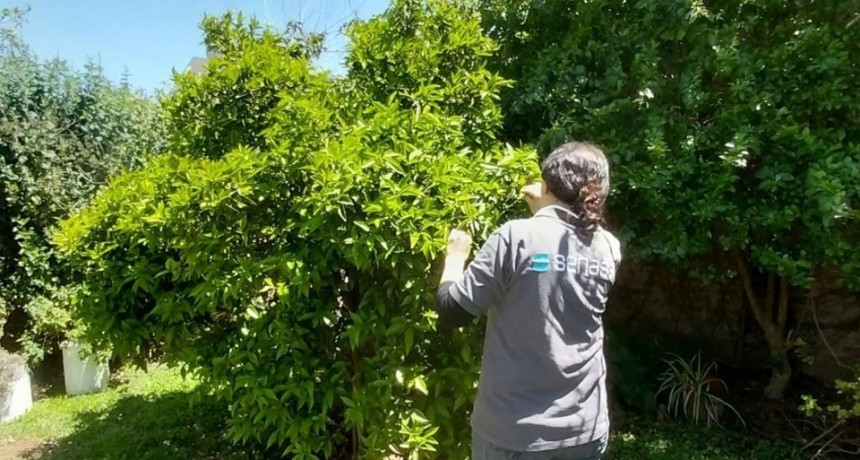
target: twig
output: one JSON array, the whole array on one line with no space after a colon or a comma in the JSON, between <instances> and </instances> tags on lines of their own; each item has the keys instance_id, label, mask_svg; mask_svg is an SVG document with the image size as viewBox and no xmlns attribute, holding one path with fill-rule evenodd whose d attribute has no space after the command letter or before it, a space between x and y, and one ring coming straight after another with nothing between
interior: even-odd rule
<instances>
[{"instance_id":1,"label":"twig","mask_svg":"<svg viewBox=\"0 0 860 460\"><path fill-rule=\"evenodd\" d=\"M829 441L825 442L812 459L816 458L820 455L827 455L835 453L852 453L842 448L838 445L833 445L834 442L842 436L843 432L839 432L831 437ZM846 442L843 439L842 443ZM860 452L860 449L857 450Z\"/></svg>"},{"instance_id":2,"label":"twig","mask_svg":"<svg viewBox=\"0 0 860 460\"><path fill-rule=\"evenodd\" d=\"M802 447L802 452L816 445L817 442L829 434L837 428L842 426L845 422L845 420L840 420L832 426L820 434L815 438ZM832 442L835 437L822 446L813 458L817 457L821 452L822 449Z\"/></svg>"}]
</instances>

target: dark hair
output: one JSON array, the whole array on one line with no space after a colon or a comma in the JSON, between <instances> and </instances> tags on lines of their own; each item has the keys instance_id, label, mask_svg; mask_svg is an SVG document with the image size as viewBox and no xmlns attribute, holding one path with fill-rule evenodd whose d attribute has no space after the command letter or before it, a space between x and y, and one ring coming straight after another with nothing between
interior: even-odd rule
<instances>
[{"instance_id":1,"label":"dark hair","mask_svg":"<svg viewBox=\"0 0 860 460\"><path fill-rule=\"evenodd\" d=\"M542 178L549 191L572 211L575 217L573 224L591 230L595 229L603 223L603 211L605 202L609 192L609 163L601 150L595 145L585 142L568 142L556 148L542 163Z\"/></svg>"}]
</instances>

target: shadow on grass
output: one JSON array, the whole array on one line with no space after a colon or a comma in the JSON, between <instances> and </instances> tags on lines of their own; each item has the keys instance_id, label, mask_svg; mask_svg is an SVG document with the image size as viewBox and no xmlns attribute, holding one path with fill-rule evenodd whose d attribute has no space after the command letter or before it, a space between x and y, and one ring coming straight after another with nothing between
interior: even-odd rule
<instances>
[{"instance_id":1,"label":"shadow on grass","mask_svg":"<svg viewBox=\"0 0 860 460\"><path fill-rule=\"evenodd\" d=\"M231 444L224 436L226 415L224 408L208 400L191 405L192 393L177 391L150 397L138 395L126 395L105 410L88 411L81 413L76 421L77 429L70 435L27 452L23 458L30 460L115 459L236 459L259 458L249 453L232 451Z\"/></svg>"}]
</instances>

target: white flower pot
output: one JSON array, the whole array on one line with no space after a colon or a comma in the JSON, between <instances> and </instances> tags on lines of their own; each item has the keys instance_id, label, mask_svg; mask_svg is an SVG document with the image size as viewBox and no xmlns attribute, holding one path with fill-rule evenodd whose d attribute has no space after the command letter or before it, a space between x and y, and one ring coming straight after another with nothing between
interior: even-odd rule
<instances>
[{"instance_id":1,"label":"white flower pot","mask_svg":"<svg viewBox=\"0 0 860 460\"><path fill-rule=\"evenodd\" d=\"M101 363L91 356L81 360L80 353L81 346L76 342L70 342L63 346L63 362L66 393L70 395L76 395L97 392L106 388L109 380L109 369L107 363Z\"/></svg>"},{"instance_id":2,"label":"white flower pot","mask_svg":"<svg viewBox=\"0 0 860 460\"><path fill-rule=\"evenodd\" d=\"M0 422L7 422L13 420L29 411L32 406L32 391L30 375L26 364L22 363L14 372L14 377L8 382L7 393L0 398Z\"/></svg>"}]
</instances>

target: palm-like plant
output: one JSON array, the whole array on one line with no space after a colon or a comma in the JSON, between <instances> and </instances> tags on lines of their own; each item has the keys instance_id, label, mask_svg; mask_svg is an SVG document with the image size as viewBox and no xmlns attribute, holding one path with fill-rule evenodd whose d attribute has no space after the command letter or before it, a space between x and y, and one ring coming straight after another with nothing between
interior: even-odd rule
<instances>
[{"instance_id":1,"label":"palm-like plant","mask_svg":"<svg viewBox=\"0 0 860 460\"><path fill-rule=\"evenodd\" d=\"M707 426L720 425L720 419L726 408L734 413L744 425L743 419L734 407L717 394L722 386L722 393L728 393L728 388L722 379L715 377L717 366L714 361L705 366L699 353L688 361L677 355L671 355L671 359L664 360L669 367L660 377L661 385L658 391L658 395L668 393L668 413L677 418L682 416L691 419L695 425L704 422Z\"/></svg>"}]
</instances>

